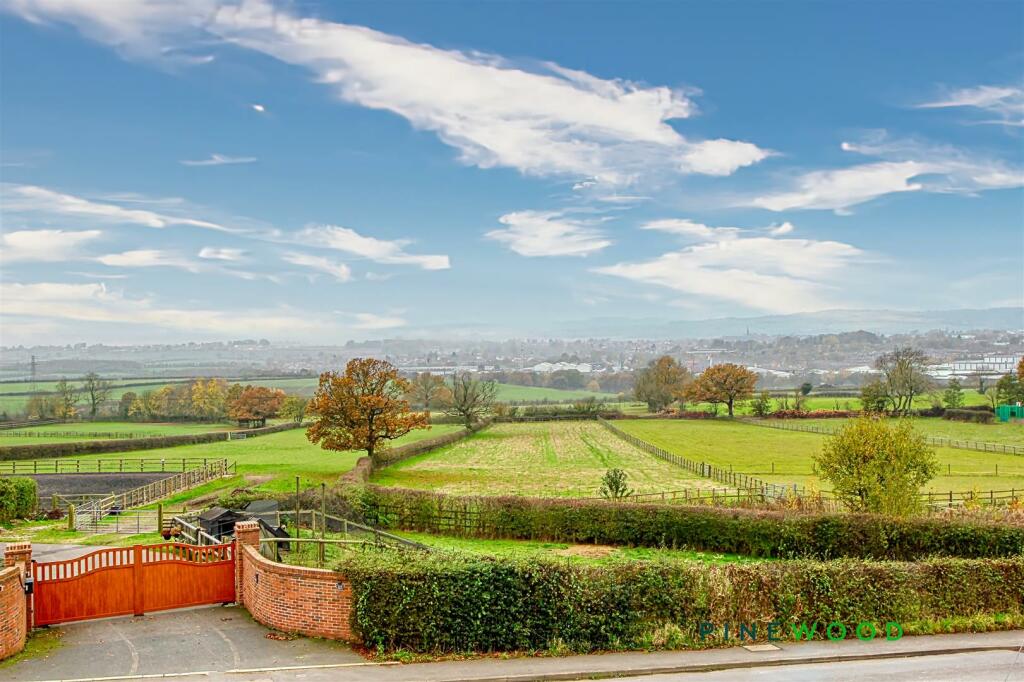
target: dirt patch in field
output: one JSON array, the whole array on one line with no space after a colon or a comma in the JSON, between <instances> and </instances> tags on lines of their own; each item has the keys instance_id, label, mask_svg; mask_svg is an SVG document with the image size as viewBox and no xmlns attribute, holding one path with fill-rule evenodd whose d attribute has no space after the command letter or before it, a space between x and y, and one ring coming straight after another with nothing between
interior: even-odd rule
<instances>
[{"instance_id":1,"label":"dirt patch in field","mask_svg":"<svg viewBox=\"0 0 1024 682\"><path fill-rule=\"evenodd\" d=\"M267 475L245 474L244 479L248 484L258 485L269 482L273 479L273 475Z\"/></svg>"},{"instance_id":2,"label":"dirt patch in field","mask_svg":"<svg viewBox=\"0 0 1024 682\"><path fill-rule=\"evenodd\" d=\"M553 554L564 556L574 556L594 559L606 557L617 551L617 547L605 545L581 545L572 545L564 549L554 551Z\"/></svg>"}]
</instances>

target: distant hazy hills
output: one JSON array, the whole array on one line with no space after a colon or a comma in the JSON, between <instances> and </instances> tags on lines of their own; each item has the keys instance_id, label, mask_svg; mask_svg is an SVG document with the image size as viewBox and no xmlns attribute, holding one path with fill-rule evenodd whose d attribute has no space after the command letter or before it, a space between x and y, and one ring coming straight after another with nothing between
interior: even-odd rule
<instances>
[{"instance_id":1,"label":"distant hazy hills","mask_svg":"<svg viewBox=\"0 0 1024 682\"><path fill-rule=\"evenodd\" d=\"M551 336L587 337L672 338L704 338L761 334L770 335L803 335L846 332L860 330L883 334L922 332L933 330L1024 330L1024 307L998 307L1000 308L920 311L874 310L834 310L784 315L772 315L744 318L737 317L697 320L673 320L665 318L632 319L607 317L565 322L560 329L549 331Z\"/></svg>"}]
</instances>

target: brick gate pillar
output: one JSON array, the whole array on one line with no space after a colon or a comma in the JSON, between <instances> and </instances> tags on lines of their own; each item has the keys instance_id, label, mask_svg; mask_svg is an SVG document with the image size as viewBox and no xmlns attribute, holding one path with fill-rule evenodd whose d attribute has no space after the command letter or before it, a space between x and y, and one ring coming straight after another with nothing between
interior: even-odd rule
<instances>
[{"instance_id":1,"label":"brick gate pillar","mask_svg":"<svg viewBox=\"0 0 1024 682\"><path fill-rule=\"evenodd\" d=\"M234 549L235 557L235 585L236 603L244 605L243 587L244 583L244 547L251 547L259 553L260 527L257 520L235 522L235 545Z\"/></svg>"},{"instance_id":2,"label":"brick gate pillar","mask_svg":"<svg viewBox=\"0 0 1024 682\"><path fill-rule=\"evenodd\" d=\"M31 573L31 566L32 546L30 542L16 542L6 544L4 555L4 567L8 567L16 565L21 565L23 576L28 577Z\"/></svg>"},{"instance_id":3,"label":"brick gate pillar","mask_svg":"<svg viewBox=\"0 0 1024 682\"><path fill-rule=\"evenodd\" d=\"M9 543L5 546L3 567L19 566L22 573L22 580L27 581L32 575L32 544L28 542ZM26 632L33 628L33 610L32 599L26 596L25 601Z\"/></svg>"}]
</instances>

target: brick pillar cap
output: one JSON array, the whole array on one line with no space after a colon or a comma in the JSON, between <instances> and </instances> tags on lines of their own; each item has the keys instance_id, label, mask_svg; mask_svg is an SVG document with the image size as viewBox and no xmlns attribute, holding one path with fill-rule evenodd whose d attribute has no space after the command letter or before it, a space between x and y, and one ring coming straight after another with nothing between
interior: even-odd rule
<instances>
[{"instance_id":1,"label":"brick pillar cap","mask_svg":"<svg viewBox=\"0 0 1024 682\"><path fill-rule=\"evenodd\" d=\"M259 522L255 520L247 520L243 521L235 522L235 532L244 531L253 531L259 529Z\"/></svg>"},{"instance_id":2,"label":"brick pillar cap","mask_svg":"<svg viewBox=\"0 0 1024 682\"><path fill-rule=\"evenodd\" d=\"M32 546L32 543L27 541L22 541L18 542L13 542L6 544L5 553L23 552L31 550Z\"/></svg>"}]
</instances>

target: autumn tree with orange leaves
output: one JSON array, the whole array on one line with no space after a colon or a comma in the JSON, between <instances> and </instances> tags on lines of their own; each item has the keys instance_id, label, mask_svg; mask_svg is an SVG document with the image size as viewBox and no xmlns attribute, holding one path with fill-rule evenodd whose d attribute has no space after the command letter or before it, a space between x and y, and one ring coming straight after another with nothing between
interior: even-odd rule
<instances>
[{"instance_id":1,"label":"autumn tree with orange leaves","mask_svg":"<svg viewBox=\"0 0 1024 682\"><path fill-rule=\"evenodd\" d=\"M415 429L430 428L428 418L425 414L411 413L409 403L404 397L410 390L409 382L399 375L397 368L385 361L368 358L357 358L348 362L344 373L328 372L321 374L318 388L308 408L316 420L306 431L308 439L328 450L365 450L372 459L391 440L397 439Z\"/></svg>"},{"instance_id":2,"label":"autumn tree with orange leaves","mask_svg":"<svg viewBox=\"0 0 1024 682\"><path fill-rule=\"evenodd\" d=\"M249 426L261 426L265 424L267 418L276 416L282 405L286 396L283 390L260 386L246 386L230 399L227 405L229 417L240 422L248 422Z\"/></svg>"},{"instance_id":3,"label":"autumn tree with orange leaves","mask_svg":"<svg viewBox=\"0 0 1024 682\"><path fill-rule=\"evenodd\" d=\"M714 404L723 403L727 405L729 416L733 416L735 401L748 399L752 396L757 380L757 374L742 366L730 363L716 364L704 370L694 382L686 388L686 399L693 402L708 402Z\"/></svg>"}]
</instances>

